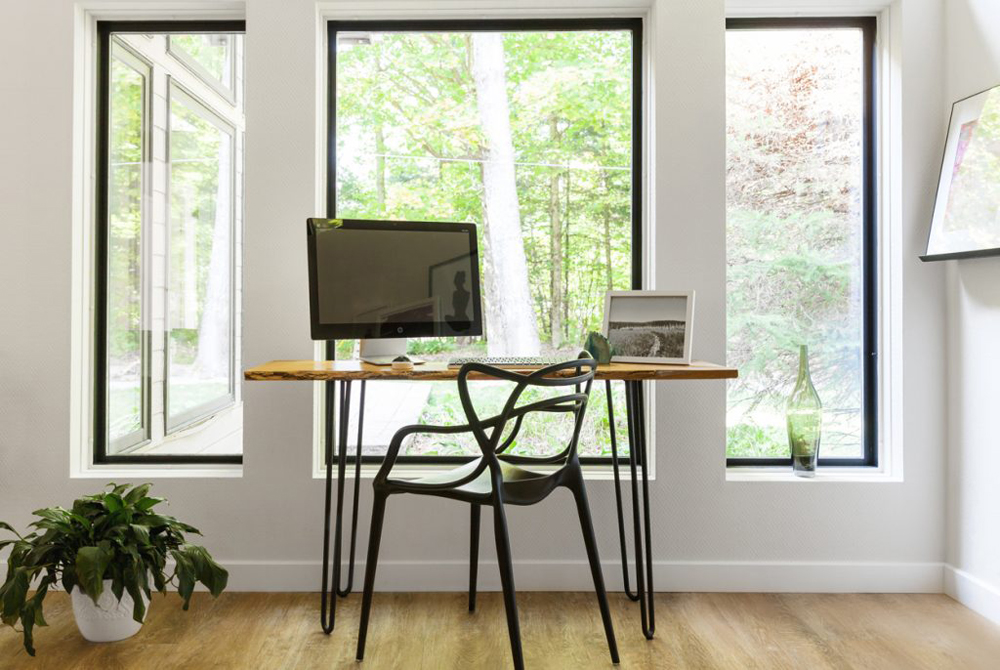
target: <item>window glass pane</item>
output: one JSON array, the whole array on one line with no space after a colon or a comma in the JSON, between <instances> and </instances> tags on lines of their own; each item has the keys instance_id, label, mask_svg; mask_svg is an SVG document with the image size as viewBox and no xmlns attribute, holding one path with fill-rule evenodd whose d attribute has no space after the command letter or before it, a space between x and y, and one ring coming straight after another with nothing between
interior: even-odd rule
<instances>
[{"instance_id":1,"label":"window glass pane","mask_svg":"<svg viewBox=\"0 0 1000 670\"><path fill-rule=\"evenodd\" d=\"M336 211L338 217L471 222L478 224L486 337L410 340L410 351L432 361L463 355L523 355L554 354L575 357L589 330L601 330L605 290L632 288L632 35L628 30L483 33L385 32L341 33L336 48ZM368 390L365 449L372 454L382 452L395 429L409 423L465 423L454 384L374 384ZM610 455L604 385L595 383L580 444L582 456ZM545 420L526 425L514 451L538 453L557 451ZM479 453L467 440L446 445L415 442L406 453ZM476 384L484 408L500 403L507 393L502 384ZM624 391L615 383L615 414L624 434ZM342 342L340 357L356 355L353 342Z\"/></svg>"},{"instance_id":2,"label":"window glass pane","mask_svg":"<svg viewBox=\"0 0 1000 670\"><path fill-rule=\"evenodd\" d=\"M796 380L799 343L809 345L812 379L824 406L822 458L861 458L863 454L863 178L864 58L863 33L857 29L797 29L727 31L727 145L728 363L740 369L740 379L728 383L728 456L733 457L789 457L784 408Z\"/></svg>"},{"instance_id":3,"label":"window glass pane","mask_svg":"<svg viewBox=\"0 0 1000 670\"><path fill-rule=\"evenodd\" d=\"M109 163L108 169L107 296L107 439L113 449L121 449L146 439L142 293L144 174L143 169L145 145L145 76L134 67L136 60L114 41L110 66Z\"/></svg>"},{"instance_id":4,"label":"window glass pane","mask_svg":"<svg viewBox=\"0 0 1000 670\"><path fill-rule=\"evenodd\" d=\"M233 80L235 57L234 45L238 36L226 34L170 34L169 39L170 52L180 54L182 59L194 63L196 68L226 88L231 89Z\"/></svg>"},{"instance_id":5,"label":"window glass pane","mask_svg":"<svg viewBox=\"0 0 1000 670\"><path fill-rule=\"evenodd\" d=\"M231 399L231 301L233 201L233 132L201 105L174 86L170 92L169 169L170 216L168 290L168 320L169 338L167 386L168 428L185 422Z\"/></svg>"}]
</instances>

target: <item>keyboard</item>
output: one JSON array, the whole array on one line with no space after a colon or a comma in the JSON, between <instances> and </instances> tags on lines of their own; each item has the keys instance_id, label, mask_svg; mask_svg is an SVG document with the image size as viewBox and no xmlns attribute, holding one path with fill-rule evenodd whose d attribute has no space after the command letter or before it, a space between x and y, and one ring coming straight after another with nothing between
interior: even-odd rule
<instances>
[{"instance_id":1,"label":"keyboard","mask_svg":"<svg viewBox=\"0 0 1000 670\"><path fill-rule=\"evenodd\" d=\"M564 361L568 359L564 357L540 356L507 356L491 357L486 356L482 357L458 357L448 360L448 367L460 367L466 363L478 363L503 368L547 367Z\"/></svg>"}]
</instances>

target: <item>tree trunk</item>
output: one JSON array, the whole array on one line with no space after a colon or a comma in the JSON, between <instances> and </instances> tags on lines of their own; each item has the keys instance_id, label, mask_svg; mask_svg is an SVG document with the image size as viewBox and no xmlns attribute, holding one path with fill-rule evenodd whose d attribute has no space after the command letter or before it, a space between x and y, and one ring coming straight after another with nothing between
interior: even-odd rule
<instances>
[{"instance_id":1,"label":"tree trunk","mask_svg":"<svg viewBox=\"0 0 1000 670\"><path fill-rule=\"evenodd\" d=\"M612 249L611 242L611 219L610 204L608 203L609 193L608 177L606 172L602 172L602 182L604 194L604 204L602 208L602 213L604 237L604 250L606 274L606 288L608 291L613 290Z\"/></svg>"},{"instance_id":2,"label":"tree trunk","mask_svg":"<svg viewBox=\"0 0 1000 670\"><path fill-rule=\"evenodd\" d=\"M515 178L513 145L506 88L505 64L502 37L499 33L473 33L472 38L472 70L476 91L479 118L486 145L483 169L484 206L490 265L495 298L487 303L490 332L488 342L488 355L538 355L540 348L536 318L531 302Z\"/></svg>"},{"instance_id":3,"label":"tree trunk","mask_svg":"<svg viewBox=\"0 0 1000 670\"><path fill-rule=\"evenodd\" d=\"M570 264L564 261L563 256L572 256L572 249L570 233L570 220L571 174L568 163L565 173L565 215L563 221L563 227L565 238L563 247L564 251L559 260L559 265L563 272L563 286L566 287L566 293L562 302L562 309L563 311L562 322L564 326L570 323L569 312L570 303L569 288L570 284L569 277Z\"/></svg>"},{"instance_id":4,"label":"tree trunk","mask_svg":"<svg viewBox=\"0 0 1000 670\"><path fill-rule=\"evenodd\" d=\"M229 327L230 323L230 306L231 252L230 238L232 203L231 148L232 138L222 133L220 142L212 244L210 255L205 301L200 320L198 338L198 349L195 368L203 377L210 378L226 377L229 373L230 347Z\"/></svg>"},{"instance_id":5,"label":"tree trunk","mask_svg":"<svg viewBox=\"0 0 1000 670\"><path fill-rule=\"evenodd\" d=\"M563 304L562 249L562 229L559 173L553 170L550 175L550 191L549 206L550 228L550 322L551 344L553 348L558 349L562 343L563 321L562 302ZM550 138L554 140L558 137L557 121L555 117L550 117Z\"/></svg>"},{"instance_id":6,"label":"tree trunk","mask_svg":"<svg viewBox=\"0 0 1000 670\"><path fill-rule=\"evenodd\" d=\"M383 125L380 121L376 126L375 133L376 164L375 175L376 197L377 215L382 216L385 211L385 160L386 146L385 146Z\"/></svg>"}]
</instances>

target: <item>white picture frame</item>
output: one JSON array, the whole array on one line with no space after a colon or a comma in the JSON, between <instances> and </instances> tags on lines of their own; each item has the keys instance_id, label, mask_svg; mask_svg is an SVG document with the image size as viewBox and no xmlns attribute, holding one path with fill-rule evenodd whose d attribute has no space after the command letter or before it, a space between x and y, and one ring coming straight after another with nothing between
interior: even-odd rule
<instances>
[{"instance_id":1,"label":"white picture frame","mask_svg":"<svg viewBox=\"0 0 1000 670\"><path fill-rule=\"evenodd\" d=\"M689 365L691 361L695 291L655 291L634 290L630 291L607 291L605 298L603 333L615 353L612 357L612 362L675 364ZM683 337L680 347L676 345L677 322L682 320Z\"/></svg>"},{"instance_id":2,"label":"white picture frame","mask_svg":"<svg viewBox=\"0 0 1000 670\"><path fill-rule=\"evenodd\" d=\"M931 225L924 254L919 257L924 261L935 261L1000 255L1000 193L991 166L995 163L1000 131L997 120L1000 115L1000 84L991 88L953 103Z\"/></svg>"}]
</instances>

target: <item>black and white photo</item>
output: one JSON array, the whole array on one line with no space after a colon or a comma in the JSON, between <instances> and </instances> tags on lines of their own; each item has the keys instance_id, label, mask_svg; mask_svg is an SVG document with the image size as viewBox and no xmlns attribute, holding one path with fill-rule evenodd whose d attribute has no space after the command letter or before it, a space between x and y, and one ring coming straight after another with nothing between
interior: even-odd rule
<instances>
[{"instance_id":1,"label":"black and white photo","mask_svg":"<svg viewBox=\"0 0 1000 670\"><path fill-rule=\"evenodd\" d=\"M612 362L678 363L689 364L691 357L691 334L693 318L694 292L640 291L609 291L606 296L605 307L604 334L608 339L613 351Z\"/></svg>"}]
</instances>

